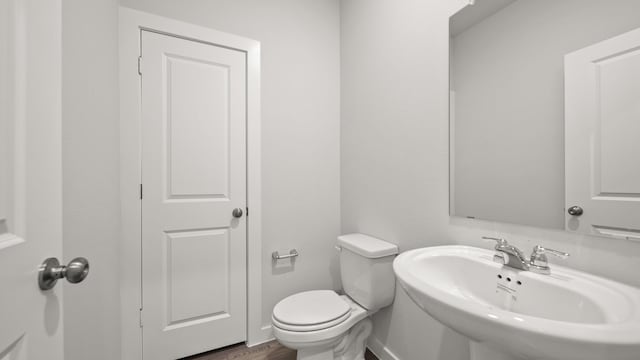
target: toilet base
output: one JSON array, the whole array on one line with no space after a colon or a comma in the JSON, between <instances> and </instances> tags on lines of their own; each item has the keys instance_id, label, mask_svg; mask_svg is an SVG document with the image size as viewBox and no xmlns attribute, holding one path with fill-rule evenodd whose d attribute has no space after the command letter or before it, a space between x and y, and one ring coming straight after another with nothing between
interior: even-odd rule
<instances>
[{"instance_id":1,"label":"toilet base","mask_svg":"<svg viewBox=\"0 0 640 360\"><path fill-rule=\"evenodd\" d=\"M367 317L359 322L354 326L350 330L340 343L336 346L334 354L334 359L339 360L363 360L366 348L365 346L368 338L372 332L372 323L371 319Z\"/></svg>"},{"instance_id":2,"label":"toilet base","mask_svg":"<svg viewBox=\"0 0 640 360\"><path fill-rule=\"evenodd\" d=\"M372 331L372 323L371 319L367 317L354 325L339 341L335 346L327 348L321 347L320 348L314 347L304 348L298 349L297 356L297 360L363 360L366 347L366 342Z\"/></svg>"},{"instance_id":3,"label":"toilet base","mask_svg":"<svg viewBox=\"0 0 640 360\"><path fill-rule=\"evenodd\" d=\"M305 348L307 349L298 349L297 354L296 360L334 360L333 349Z\"/></svg>"}]
</instances>

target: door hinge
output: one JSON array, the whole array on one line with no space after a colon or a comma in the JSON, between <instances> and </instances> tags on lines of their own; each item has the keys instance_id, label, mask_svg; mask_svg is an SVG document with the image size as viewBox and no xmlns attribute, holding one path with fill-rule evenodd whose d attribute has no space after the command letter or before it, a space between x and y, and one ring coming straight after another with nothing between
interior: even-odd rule
<instances>
[{"instance_id":1,"label":"door hinge","mask_svg":"<svg viewBox=\"0 0 640 360\"><path fill-rule=\"evenodd\" d=\"M141 328L143 327L142 312L142 308L140 308L139 311L139 327Z\"/></svg>"},{"instance_id":2,"label":"door hinge","mask_svg":"<svg viewBox=\"0 0 640 360\"><path fill-rule=\"evenodd\" d=\"M138 59L138 74L141 76L142 75L142 71L141 66L142 56L139 56Z\"/></svg>"},{"instance_id":3,"label":"door hinge","mask_svg":"<svg viewBox=\"0 0 640 360\"><path fill-rule=\"evenodd\" d=\"M139 197L142 201L143 197L143 185L141 184L139 184Z\"/></svg>"},{"instance_id":4,"label":"door hinge","mask_svg":"<svg viewBox=\"0 0 640 360\"><path fill-rule=\"evenodd\" d=\"M246 216L249 216L249 209L250 208L246 207Z\"/></svg>"}]
</instances>

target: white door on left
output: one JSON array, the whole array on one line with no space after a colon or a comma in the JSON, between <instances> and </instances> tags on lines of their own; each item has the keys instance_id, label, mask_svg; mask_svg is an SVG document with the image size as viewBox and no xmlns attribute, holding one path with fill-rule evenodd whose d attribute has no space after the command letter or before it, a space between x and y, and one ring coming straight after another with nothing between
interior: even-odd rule
<instances>
[{"instance_id":1,"label":"white door on left","mask_svg":"<svg viewBox=\"0 0 640 360\"><path fill-rule=\"evenodd\" d=\"M41 291L37 282L39 265L47 258L55 257L61 260L62 246L61 96L61 0L0 0L0 285L0 360L13 360L60 360L64 359L63 340L62 287L59 282L53 289Z\"/></svg>"}]
</instances>

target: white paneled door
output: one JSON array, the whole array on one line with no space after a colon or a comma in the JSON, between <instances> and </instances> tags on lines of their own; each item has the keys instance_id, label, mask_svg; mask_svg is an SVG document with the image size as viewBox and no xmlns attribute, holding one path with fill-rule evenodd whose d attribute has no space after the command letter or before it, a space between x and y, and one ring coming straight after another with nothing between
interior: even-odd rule
<instances>
[{"instance_id":1,"label":"white paneled door","mask_svg":"<svg viewBox=\"0 0 640 360\"><path fill-rule=\"evenodd\" d=\"M49 257L56 257L62 262L62 207L61 114L61 0L11 0L0 2L0 285L0 360L63 360L63 287L68 286L62 278L49 290L40 290L37 279L40 264Z\"/></svg>"},{"instance_id":2,"label":"white paneled door","mask_svg":"<svg viewBox=\"0 0 640 360\"><path fill-rule=\"evenodd\" d=\"M175 359L244 341L246 334L246 53L228 48L142 30L141 44L142 112L142 305L143 351L145 360Z\"/></svg>"},{"instance_id":3,"label":"white paneled door","mask_svg":"<svg viewBox=\"0 0 640 360\"><path fill-rule=\"evenodd\" d=\"M640 29L638 29L574 52L565 56L565 88L566 126L565 130L567 230L581 233L606 235L640 240Z\"/></svg>"}]
</instances>

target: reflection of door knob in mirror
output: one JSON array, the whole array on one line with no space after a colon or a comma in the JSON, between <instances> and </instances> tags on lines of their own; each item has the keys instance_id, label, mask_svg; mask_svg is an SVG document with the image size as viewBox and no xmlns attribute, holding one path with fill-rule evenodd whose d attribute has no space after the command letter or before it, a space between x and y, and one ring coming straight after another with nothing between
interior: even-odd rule
<instances>
[{"instance_id":1,"label":"reflection of door knob in mirror","mask_svg":"<svg viewBox=\"0 0 640 360\"><path fill-rule=\"evenodd\" d=\"M71 283L78 283L84 280L87 276L89 272L89 264L86 258L79 257L74 259L65 266L60 264L56 258L49 258L44 261L41 266L38 273L38 283L41 290L48 290L54 287L58 279L65 278Z\"/></svg>"},{"instance_id":2,"label":"reflection of door knob in mirror","mask_svg":"<svg viewBox=\"0 0 640 360\"><path fill-rule=\"evenodd\" d=\"M240 208L235 208L232 212L233 217L238 218L242 217L243 213L243 210Z\"/></svg>"},{"instance_id":3,"label":"reflection of door knob in mirror","mask_svg":"<svg viewBox=\"0 0 640 360\"><path fill-rule=\"evenodd\" d=\"M581 207L577 206L573 206L568 209L568 213L573 216L579 216L583 214L583 210Z\"/></svg>"}]
</instances>

